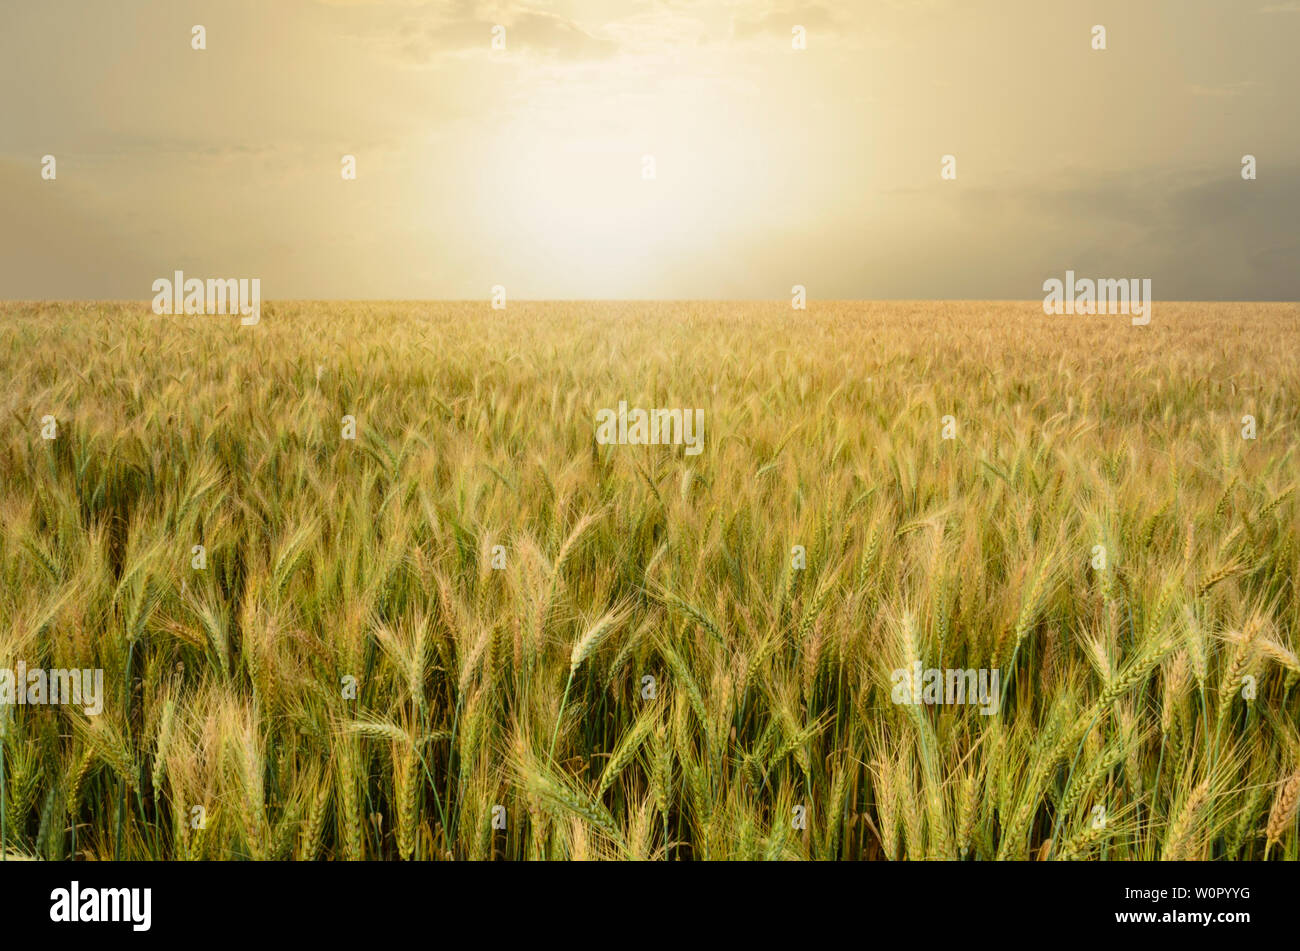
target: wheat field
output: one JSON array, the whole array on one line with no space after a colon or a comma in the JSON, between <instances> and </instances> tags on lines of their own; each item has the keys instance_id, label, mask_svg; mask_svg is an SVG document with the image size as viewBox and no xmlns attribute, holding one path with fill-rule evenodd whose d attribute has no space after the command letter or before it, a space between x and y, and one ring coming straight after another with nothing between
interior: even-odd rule
<instances>
[{"instance_id":1,"label":"wheat field","mask_svg":"<svg viewBox=\"0 0 1300 951\"><path fill-rule=\"evenodd\" d=\"M1146 328L1119 317L1047 317L1036 303L814 303L800 313L785 303L408 303L273 303L254 328L222 317L157 317L143 304L0 304L0 359L5 377L0 495L0 667L103 669L103 712L56 704L0 706L0 852L12 859L1084 859L1297 859L1300 743L1297 449L1300 305L1160 303ZM595 414L618 405L703 409L703 448L597 444ZM997 671L998 711L960 703L896 703L894 670L922 668Z\"/></svg>"}]
</instances>

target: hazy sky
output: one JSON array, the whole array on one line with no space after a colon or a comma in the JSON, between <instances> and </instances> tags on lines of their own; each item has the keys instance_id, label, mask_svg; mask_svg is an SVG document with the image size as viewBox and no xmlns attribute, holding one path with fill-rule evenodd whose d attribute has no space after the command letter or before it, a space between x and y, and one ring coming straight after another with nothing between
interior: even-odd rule
<instances>
[{"instance_id":1,"label":"hazy sky","mask_svg":"<svg viewBox=\"0 0 1300 951\"><path fill-rule=\"evenodd\" d=\"M566 0L554 3L388 0L4 0L0 20L0 298L152 298L151 282L180 269L195 277L261 277L264 298L486 298L498 283L514 298L781 298L802 283L812 298L1039 298L1049 276L1151 277L1155 298L1300 300L1300 0L835 0ZM1242 155L1257 156L1258 180L1242 180ZM342 155L356 156L357 180L341 178ZM943 155L956 156L956 180L940 179ZM206 51L190 48L193 25L206 27ZM1092 26L1106 26L1106 51L1092 50ZM57 179L42 180L42 156L55 155ZM806 27L807 50L792 50L793 26ZM491 49L493 26L505 26L505 51ZM644 155L654 156L656 178L642 178Z\"/></svg>"}]
</instances>

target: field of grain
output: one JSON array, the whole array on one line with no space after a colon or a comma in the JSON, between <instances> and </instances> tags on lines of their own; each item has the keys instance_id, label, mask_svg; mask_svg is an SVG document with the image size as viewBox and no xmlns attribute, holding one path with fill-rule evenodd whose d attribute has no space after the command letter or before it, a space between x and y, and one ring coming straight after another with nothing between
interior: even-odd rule
<instances>
[{"instance_id":1,"label":"field of grain","mask_svg":"<svg viewBox=\"0 0 1300 951\"><path fill-rule=\"evenodd\" d=\"M0 705L0 854L43 858L549 859L1296 859L1300 761L1300 500L1296 499L1300 305L1158 304L1146 328L1119 317L1045 317L1038 303L747 303L350 304L277 302L254 328L225 317L155 317L144 304L1 304L0 669L103 669L103 713L62 705ZM619 405L703 409L703 448L597 444L595 415ZM896 702L894 670L924 668L998 671L1000 707Z\"/></svg>"}]
</instances>

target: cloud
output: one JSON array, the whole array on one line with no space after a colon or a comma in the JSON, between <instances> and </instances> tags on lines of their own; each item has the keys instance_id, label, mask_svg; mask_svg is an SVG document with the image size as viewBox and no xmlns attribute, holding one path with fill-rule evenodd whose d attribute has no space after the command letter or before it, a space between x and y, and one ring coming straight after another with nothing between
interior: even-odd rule
<instances>
[{"instance_id":1,"label":"cloud","mask_svg":"<svg viewBox=\"0 0 1300 951\"><path fill-rule=\"evenodd\" d=\"M11 226L0 229L0 299L144 298L149 287L136 240L138 234L125 235L112 207L104 204L92 190L77 183L71 166L60 164L56 181L42 181L38 162L20 163L0 160L0 193L5 195L6 217Z\"/></svg>"},{"instance_id":2,"label":"cloud","mask_svg":"<svg viewBox=\"0 0 1300 951\"><path fill-rule=\"evenodd\" d=\"M610 39L593 34L566 17L513 3L497 4L476 3L471 0L461 0L442 12L409 20L399 26L388 38L403 59L425 65L447 55L481 52L490 55L494 27L505 27L506 53L518 53L572 62L604 59L618 53L618 44Z\"/></svg>"},{"instance_id":3,"label":"cloud","mask_svg":"<svg viewBox=\"0 0 1300 951\"><path fill-rule=\"evenodd\" d=\"M1001 189L967 189L956 198L957 222L941 240L953 244L939 253L978 262L1005 287L1013 282L1030 285L1071 268L1081 274L1109 277L1152 277L1157 299L1300 300L1300 238L1294 229L1294 209L1300 206L1300 166L1273 167L1257 181L1242 181L1236 162L1221 170L1117 176L1092 180L1028 183L1021 187ZM977 249L967 241L991 220L1001 222L996 250Z\"/></svg>"},{"instance_id":4,"label":"cloud","mask_svg":"<svg viewBox=\"0 0 1300 951\"><path fill-rule=\"evenodd\" d=\"M809 30L831 30L839 25L838 19L828 8L816 5L798 5L772 7L764 14L739 16L734 19L735 36L740 39L766 35L789 36L793 27L798 24Z\"/></svg>"}]
</instances>

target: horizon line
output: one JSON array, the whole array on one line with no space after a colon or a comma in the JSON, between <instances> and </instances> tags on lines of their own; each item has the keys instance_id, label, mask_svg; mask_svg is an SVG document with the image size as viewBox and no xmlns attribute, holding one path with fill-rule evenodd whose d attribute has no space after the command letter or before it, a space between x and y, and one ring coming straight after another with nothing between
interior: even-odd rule
<instances>
[{"instance_id":1,"label":"horizon line","mask_svg":"<svg viewBox=\"0 0 1300 951\"><path fill-rule=\"evenodd\" d=\"M575 303L588 304L611 303L789 303L787 295L772 298L722 297L644 298L570 298L564 297L542 298L511 298L509 303ZM264 298L263 304L286 303L353 303L492 304L490 296L467 298L351 297L292 297ZM806 302L837 303L998 303L1004 304L1042 303L1042 298L910 297L856 298L847 297L808 298ZM63 304L133 304L150 305L152 298L0 298L0 305ZM1195 299L1151 298L1151 302L1166 304L1204 304L1213 303L1236 304L1300 304L1300 300L1283 299L1205 298ZM161 316L214 316L202 314L170 314Z\"/></svg>"}]
</instances>

